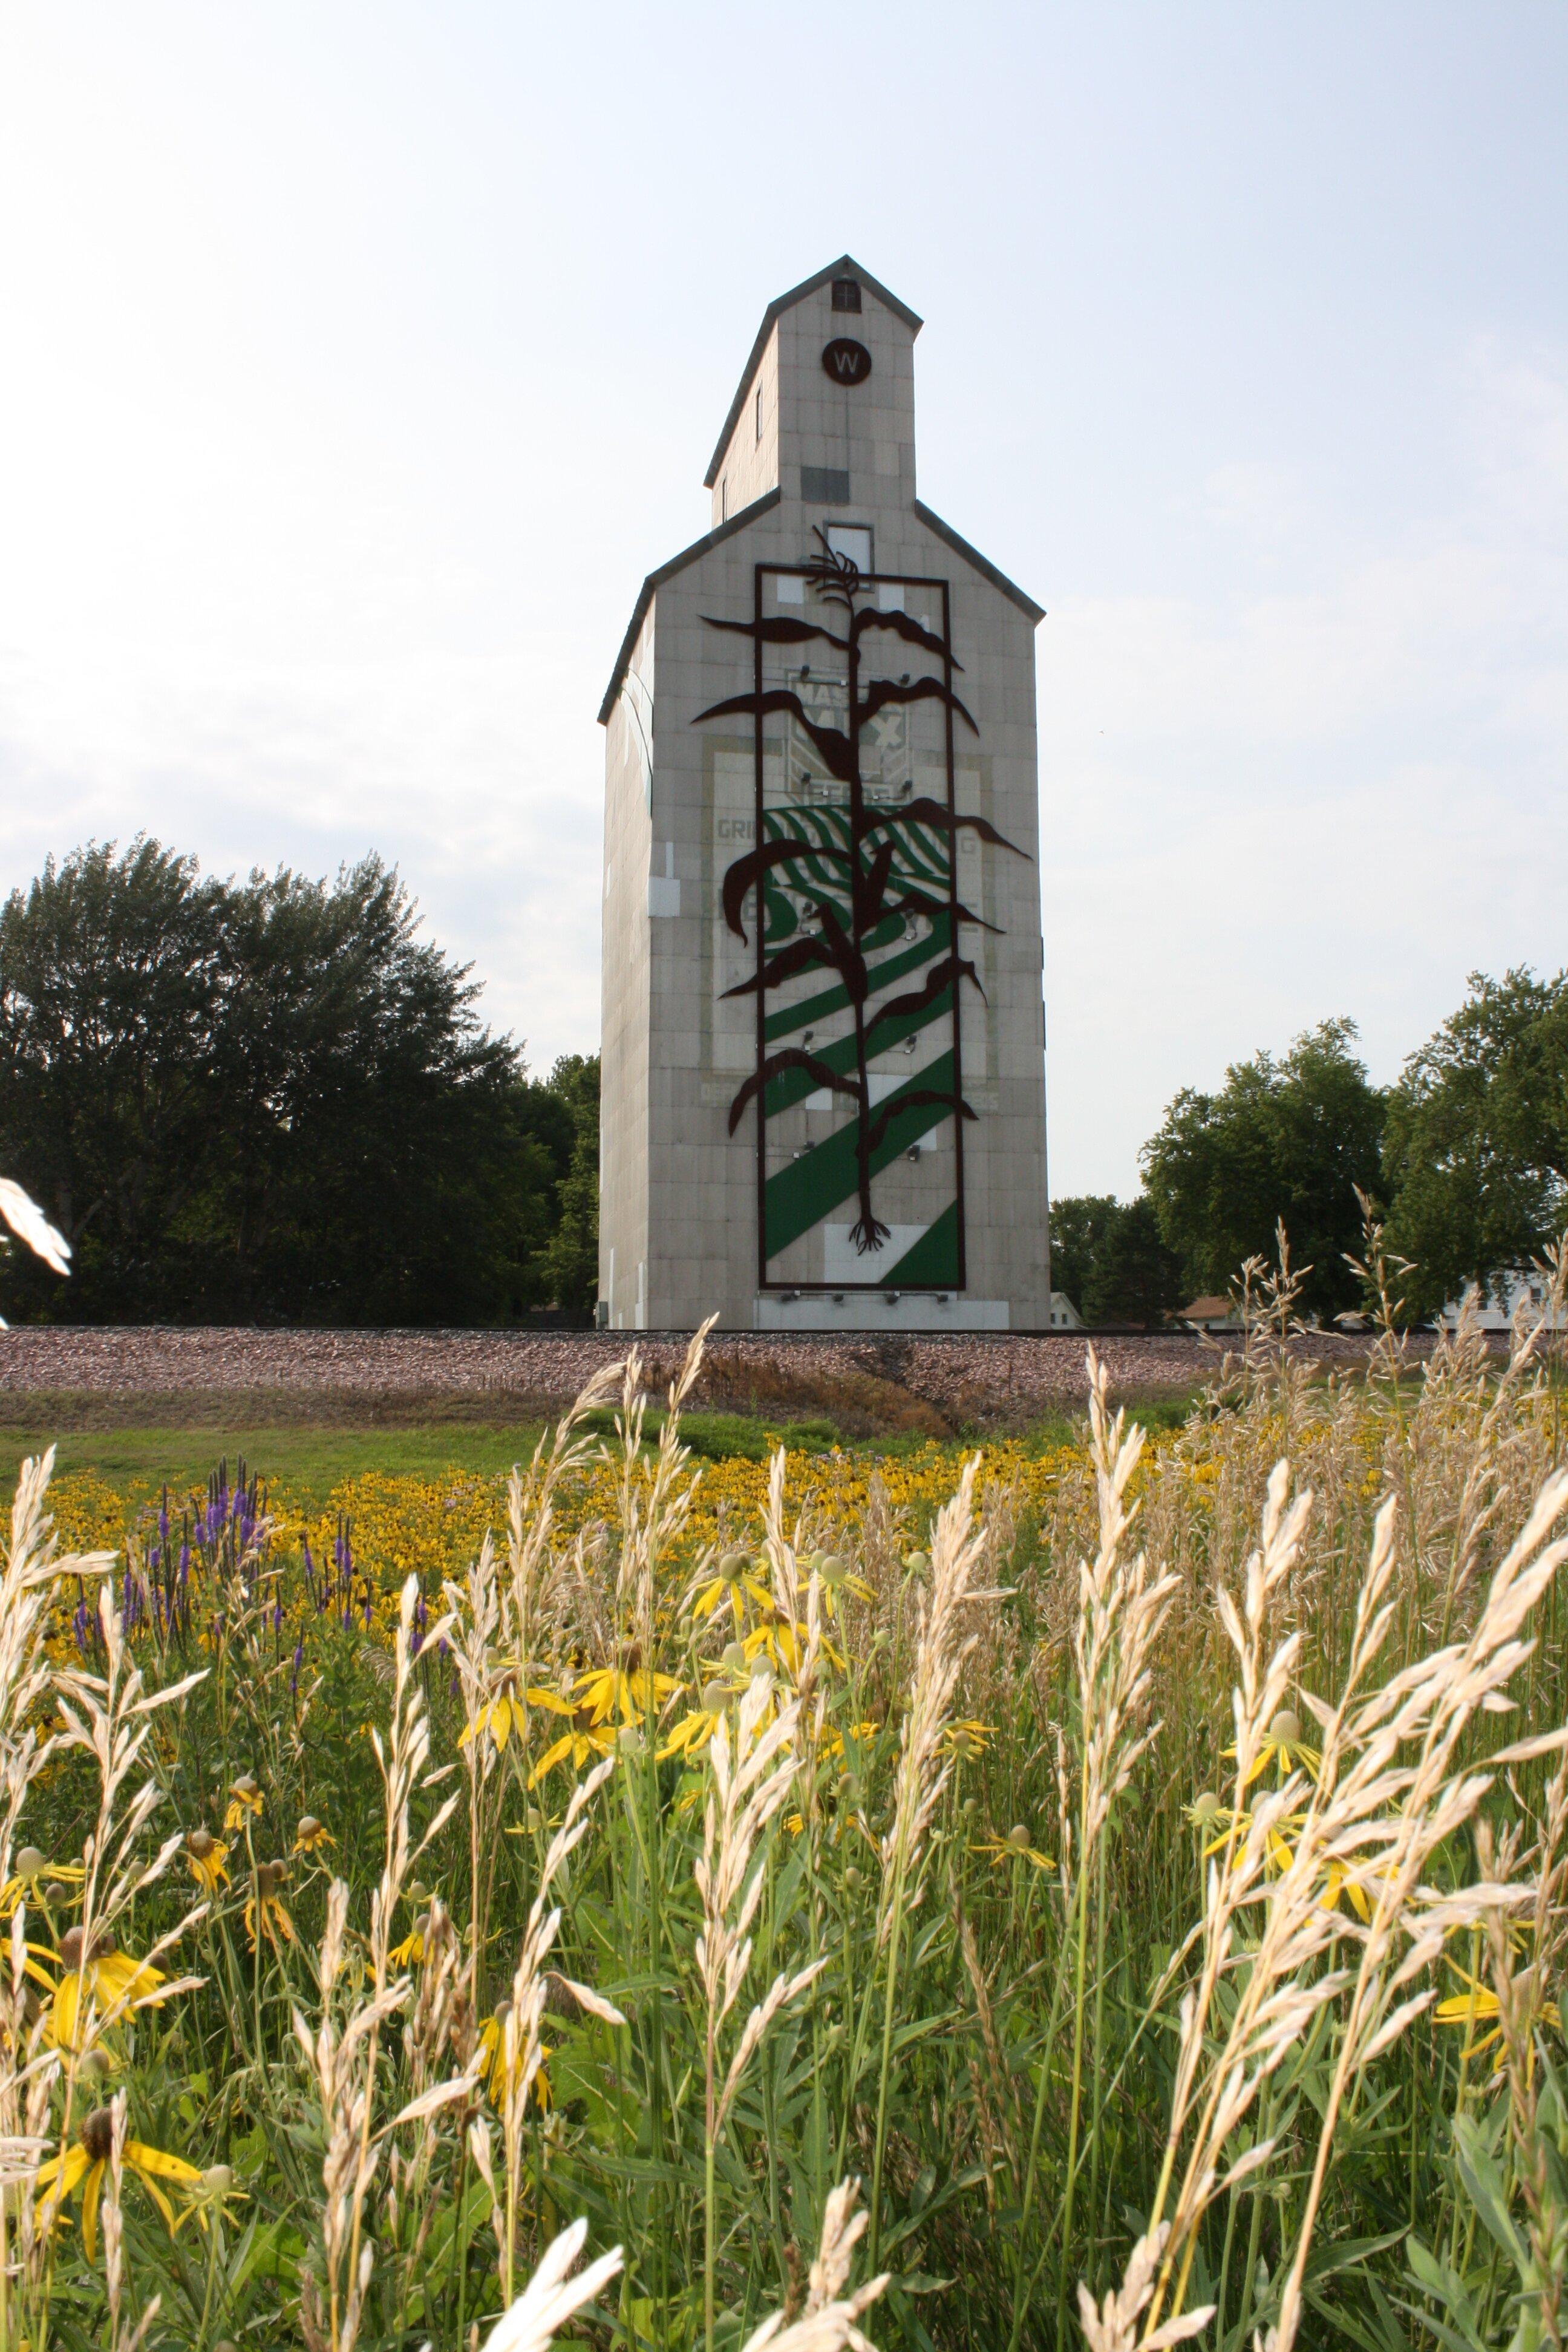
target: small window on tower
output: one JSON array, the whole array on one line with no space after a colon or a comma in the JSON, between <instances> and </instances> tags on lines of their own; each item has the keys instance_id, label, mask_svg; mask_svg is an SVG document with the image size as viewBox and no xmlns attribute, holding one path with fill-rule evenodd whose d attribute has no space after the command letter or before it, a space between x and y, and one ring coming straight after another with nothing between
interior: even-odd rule
<instances>
[{"instance_id":1,"label":"small window on tower","mask_svg":"<svg viewBox=\"0 0 1568 2352\"><path fill-rule=\"evenodd\" d=\"M851 278L834 279L832 286L832 310L837 312L860 312L862 308L860 285Z\"/></svg>"},{"instance_id":2,"label":"small window on tower","mask_svg":"<svg viewBox=\"0 0 1568 2352\"><path fill-rule=\"evenodd\" d=\"M760 386L754 394L754 440L760 445L763 430L763 409L762 392Z\"/></svg>"},{"instance_id":3,"label":"small window on tower","mask_svg":"<svg viewBox=\"0 0 1568 2352\"><path fill-rule=\"evenodd\" d=\"M728 520L728 490L727 477L721 478L721 520Z\"/></svg>"},{"instance_id":4,"label":"small window on tower","mask_svg":"<svg viewBox=\"0 0 1568 2352\"><path fill-rule=\"evenodd\" d=\"M839 523L828 523L826 535L829 551L837 558L849 560L863 576L871 573L873 567L872 534L868 528Z\"/></svg>"}]
</instances>

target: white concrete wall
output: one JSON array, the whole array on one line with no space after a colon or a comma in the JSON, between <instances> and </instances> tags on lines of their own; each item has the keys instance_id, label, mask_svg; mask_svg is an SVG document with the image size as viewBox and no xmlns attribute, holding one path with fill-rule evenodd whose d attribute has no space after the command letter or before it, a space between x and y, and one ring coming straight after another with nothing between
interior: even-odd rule
<instances>
[{"instance_id":1,"label":"white concrete wall","mask_svg":"<svg viewBox=\"0 0 1568 2352\"><path fill-rule=\"evenodd\" d=\"M773 488L778 480L779 447L779 358L778 328L776 322L744 394L738 417L721 461L711 491L711 524L715 528Z\"/></svg>"},{"instance_id":2,"label":"white concrete wall","mask_svg":"<svg viewBox=\"0 0 1568 2352\"><path fill-rule=\"evenodd\" d=\"M647 1298L647 1228L649 995L649 898L652 829L649 803L657 739L656 614L650 609L638 636L623 688L606 727L602 966L602 1083L599 1297L607 1304L612 1328L637 1328L639 1293Z\"/></svg>"}]
</instances>

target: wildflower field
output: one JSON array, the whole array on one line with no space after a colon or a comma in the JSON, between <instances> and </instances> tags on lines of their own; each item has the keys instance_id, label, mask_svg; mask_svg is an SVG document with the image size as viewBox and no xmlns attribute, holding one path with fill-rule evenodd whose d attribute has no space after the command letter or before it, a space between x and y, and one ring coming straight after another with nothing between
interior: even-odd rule
<instances>
[{"instance_id":1,"label":"wildflower field","mask_svg":"<svg viewBox=\"0 0 1568 2352\"><path fill-rule=\"evenodd\" d=\"M1520 1330L1505 1370L1468 1325L1417 1367L1388 1329L1363 1377L1310 1376L1289 1351L1286 1299L1182 1427L1141 1438L1090 1362L1089 1419L1071 1444L699 1460L679 1435L700 1343L651 1433L636 1360L599 1382L510 1480L354 1477L317 1514L226 1473L198 1493L136 1496L34 1465L18 1480L0 1602L0 2168L5 2182L0 2352L111 2346L512 2352L546 2341L635 2352L825 2352L842 2345L1016 2347L1562 2346L1568 2330L1568 2118L1558 2001L1568 1906L1562 1375L1544 1329Z\"/></svg>"}]
</instances>

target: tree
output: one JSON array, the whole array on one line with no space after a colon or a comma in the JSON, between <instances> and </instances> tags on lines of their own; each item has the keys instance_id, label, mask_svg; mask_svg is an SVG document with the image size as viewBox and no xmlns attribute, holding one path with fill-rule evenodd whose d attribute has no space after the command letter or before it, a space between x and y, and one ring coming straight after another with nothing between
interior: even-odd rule
<instances>
[{"instance_id":1,"label":"tree","mask_svg":"<svg viewBox=\"0 0 1568 2352\"><path fill-rule=\"evenodd\" d=\"M1180 1258L1163 1243L1152 1205L1144 1195L1123 1204L1111 1196L1069 1196L1050 1204L1052 1286L1064 1291L1090 1327L1125 1325L1156 1328L1186 1295Z\"/></svg>"},{"instance_id":2,"label":"tree","mask_svg":"<svg viewBox=\"0 0 1568 2352\"><path fill-rule=\"evenodd\" d=\"M1095 1265L1119 1206L1114 1196L1079 1195L1052 1200L1049 1210L1050 1264L1052 1286L1064 1292L1085 1321L1089 1320L1085 1303L1094 1275Z\"/></svg>"},{"instance_id":3,"label":"tree","mask_svg":"<svg viewBox=\"0 0 1568 2352\"><path fill-rule=\"evenodd\" d=\"M75 1268L68 1287L39 1265L17 1259L5 1269L7 1313L61 1312L81 1320L107 1314L156 1319L172 1312L165 1286L180 1220L192 1210L207 1164L215 1097L213 1024L220 990L221 886L199 880L196 863L140 838L118 859L111 845L91 845L58 864L51 857L27 892L14 891L0 912L0 1163L25 1183L72 1244Z\"/></svg>"},{"instance_id":4,"label":"tree","mask_svg":"<svg viewBox=\"0 0 1568 2352\"><path fill-rule=\"evenodd\" d=\"M1361 1286L1344 1263L1345 1252L1359 1251L1363 1226L1355 1190L1378 1191L1386 1096L1373 1085L1353 1049L1354 1022L1335 1019L1302 1034L1278 1063L1267 1052L1228 1068L1224 1088L1213 1097L1184 1088L1171 1103L1161 1128L1141 1154L1149 1195L1164 1241L1179 1255L1193 1290L1223 1293L1245 1257L1273 1255L1277 1220L1285 1223L1295 1265L1310 1268L1300 1303L1326 1318L1358 1301Z\"/></svg>"},{"instance_id":5,"label":"tree","mask_svg":"<svg viewBox=\"0 0 1568 2352\"><path fill-rule=\"evenodd\" d=\"M226 1100L202 1239L216 1279L191 1302L203 1314L244 1310L292 1320L468 1324L511 1319L528 1301L528 1260L545 1234L548 1169L525 1135L519 1116L520 1058L510 1038L492 1038L473 1010L479 988L436 946L417 939L418 914L396 872L371 856L326 885L281 869L230 893L214 1058Z\"/></svg>"},{"instance_id":6,"label":"tree","mask_svg":"<svg viewBox=\"0 0 1568 2352\"><path fill-rule=\"evenodd\" d=\"M529 1125L529 1089L516 1045L482 1027L468 971L417 936L418 914L396 872L371 856L329 882L255 871L243 885L200 880L195 863L141 839L121 856L96 844L55 865L0 909L0 1159L44 1203L78 1251L70 1285L18 1264L2 1276L6 1311L89 1320L303 1320L320 1323L491 1323L513 1320L533 1303L537 1261L559 1218L552 1156Z\"/></svg>"},{"instance_id":7,"label":"tree","mask_svg":"<svg viewBox=\"0 0 1568 2352\"><path fill-rule=\"evenodd\" d=\"M598 1189L600 1117L600 1056L559 1056L545 1086L536 1090L560 1106L567 1127L569 1147L555 1180L553 1228L535 1260L536 1279L544 1301L555 1304L573 1324L591 1324L598 1291Z\"/></svg>"},{"instance_id":8,"label":"tree","mask_svg":"<svg viewBox=\"0 0 1568 2352\"><path fill-rule=\"evenodd\" d=\"M1383 1161L1390 1204L1389 1241L1416 1266L1403 1286L1412 1312L1432 1312L1473 1281L1486 1289L1503 1271L1527 1264L1562 1229L1568 1208L1568 972L1542 981L1526 968L1509 971L1501 981L1472 973L1465 1003L1408 1062L1391 1097Z\"/></svg>"}]
</instances>

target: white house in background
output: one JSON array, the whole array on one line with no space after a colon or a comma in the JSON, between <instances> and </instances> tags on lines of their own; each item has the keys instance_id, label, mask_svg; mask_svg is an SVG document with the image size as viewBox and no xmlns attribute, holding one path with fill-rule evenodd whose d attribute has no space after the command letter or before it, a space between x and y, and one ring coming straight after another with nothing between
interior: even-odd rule
<instances>
[{"instance_id":1,"label":"white house in background","mask_svg":"<svg viewBox=\"0 0 1568 2352\"><path fill-rule=\"evenodd\" d=\"M1209 1295L1197 1297L1175 1313L1171 1319L1173 1324L1209 1333L1238 1332L1242 1328L1234 1299L1227 1297Z\"/></svg>"},{"instance_id":2,"label":"white house in background","mask_svg":"<svg viewBox=\"0 0 1568 2352\"><path fill-rule=\"evenodd\" d=\"M1521 1310L1531 1320L1549 1307L1550 1281L1537 1267L1510 1270L1499 1276L1489 1291L1479 1298L1477 1319L1482 1330L1503 1333L1511 1328L1515 1315ZM1451 1331L1458 1325L1462 1302L1454 1299L1444 1306L1437 1318L1440 1327ZM1550 1328L1568 1328L1568 1314L1562 1309L1547 1314Z\"/></svg>"},{"instance_id":3,"label":"white house in background","mask_svg":"<svg viewBox=\"0 0 1568 2352\"><path fill-rule=\"evenodd\" d=\"M1059 1290L1052 1290L1049 1296L1048 1322L1050 1329L1075 1330L1083 1328L1082 1319L1067 1294Z\"/></svg>"}]
</instances>

